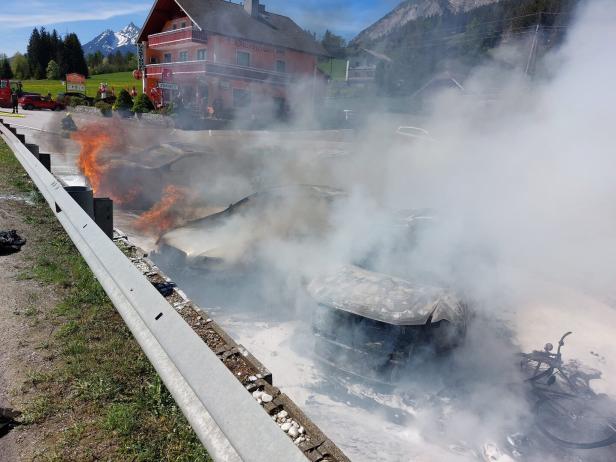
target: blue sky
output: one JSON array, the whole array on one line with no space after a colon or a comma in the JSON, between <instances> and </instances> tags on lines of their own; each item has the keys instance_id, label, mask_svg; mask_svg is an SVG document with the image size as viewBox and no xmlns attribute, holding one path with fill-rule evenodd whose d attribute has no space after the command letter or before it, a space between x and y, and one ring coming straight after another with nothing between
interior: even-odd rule
<instances>
[{"instance_id":1,"label":"blue sky","mask_svg":"<svg viewBox=\"0 0 616 462\"><path fill-rule=\"evenodd\" d=\"M101 0L2 0L0 11L0 52L12 56L16 51L25 52L29 36L33 28L43 26L50 30L54 28L62 34L76 31L82 43L86 43L107 28L117 31L132 21L140 28L154 0ZM348 38L352 38L359 31L381 17L402 0L262 0L270 11L290 16L303 27L321 33L328 28Z\"/></svg>"}]
</instances>

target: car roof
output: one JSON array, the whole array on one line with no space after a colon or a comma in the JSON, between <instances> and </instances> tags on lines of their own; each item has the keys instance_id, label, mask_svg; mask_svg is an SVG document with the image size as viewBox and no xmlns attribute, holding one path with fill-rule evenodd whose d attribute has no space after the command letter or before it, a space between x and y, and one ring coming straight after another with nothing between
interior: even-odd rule
<instances>
[{"instance_id":1,"label":"car roof","mask_svg":"<svg viewBox=\"0 0 616 462\"><path fill-rule=\"evenodd\" d=\"M395 325L424 325L432 320L437 321L443 319L453 322L457 321L463 310L462 304L452 292L442 288L412 282L385 274L369 271L354 265L342 265L313 279L307 287L308 292L315 301L323 306L341 310L371 319ZM438 308L439 315L446 314L438 319L431 319Z\"/></svg>"},{"instance_id":2,"label":"car roof","mask_svg":"<svg viewBox=\"0 0 616 462\"><path fill-rule=\"evenodd\" d=\"M291 184L289 185L277 186L254 193L241 199L222 211L199 219L188 222L185 226L195 226L217 220L217 219L240 211L249 209L253 207L257 208L269 201L275 201L279 199L291 197L293 195L300 195L305 198L312 198L316 200L325 200L332 201L336 199L348 197L345 191L327 186L306 184Z\"/></svg>"}]
</instances>

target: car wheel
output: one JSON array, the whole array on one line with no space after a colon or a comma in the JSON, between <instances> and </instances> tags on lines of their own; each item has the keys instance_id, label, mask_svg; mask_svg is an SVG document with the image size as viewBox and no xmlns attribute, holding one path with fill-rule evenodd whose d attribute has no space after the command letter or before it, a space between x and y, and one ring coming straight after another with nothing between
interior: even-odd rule
<instances>
[{"instance_id":1,"label":"car wheel","mask_svg":"<svg viewBox=\"0 0 616 462\"><path fill-rule=\"evenodd\" d=\"M27 110L32 110L33 108L34 107L30 104L28 104L23 108Z\"/></svg>"}]
</instances>

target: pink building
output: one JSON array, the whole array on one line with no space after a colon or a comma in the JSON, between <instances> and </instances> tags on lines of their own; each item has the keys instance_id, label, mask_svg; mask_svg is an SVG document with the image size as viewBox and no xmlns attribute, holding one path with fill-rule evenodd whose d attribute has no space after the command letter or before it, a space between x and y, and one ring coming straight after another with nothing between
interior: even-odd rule
<instances>
[{"instance_id":1,"label":"pink building","mask_svg":"<svg viewBox=\"0 0 616 462\"><path fill-rule=\"evenodd\" d=\"M324 48L288 17L268 12L257 0L245 0L244 5L221 0L156 0L143 26L137 42L144 44L145 73L144 77L145 91L158 104L181 98L184 103L205 110L207 106L214 107L219 115L268 101L277 112L284 111L288 104L288 95L291 87L300 83L306 87L302 91L311 93L312 99L322 94L323 75L317 69L317 58L328 55Z\"/></svg>"}]
</instances>

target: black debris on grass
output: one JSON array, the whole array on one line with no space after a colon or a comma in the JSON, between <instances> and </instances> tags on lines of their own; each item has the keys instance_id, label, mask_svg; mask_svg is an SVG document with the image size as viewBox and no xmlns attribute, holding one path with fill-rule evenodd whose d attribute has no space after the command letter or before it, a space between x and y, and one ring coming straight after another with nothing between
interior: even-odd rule
<instances>
[{"instance_id":1,"label":"black debris on grass","mask_svg":"<svg viewBox=\"0 0 616 462\"><path fill-rule=\"evenodd\" d=\"M16 252L20 250L22 246L26 244L26 240L17 234L16 230L9 230L7 231L0 231L0 255L8 254Z\"/></svg>"}]
</instances>

